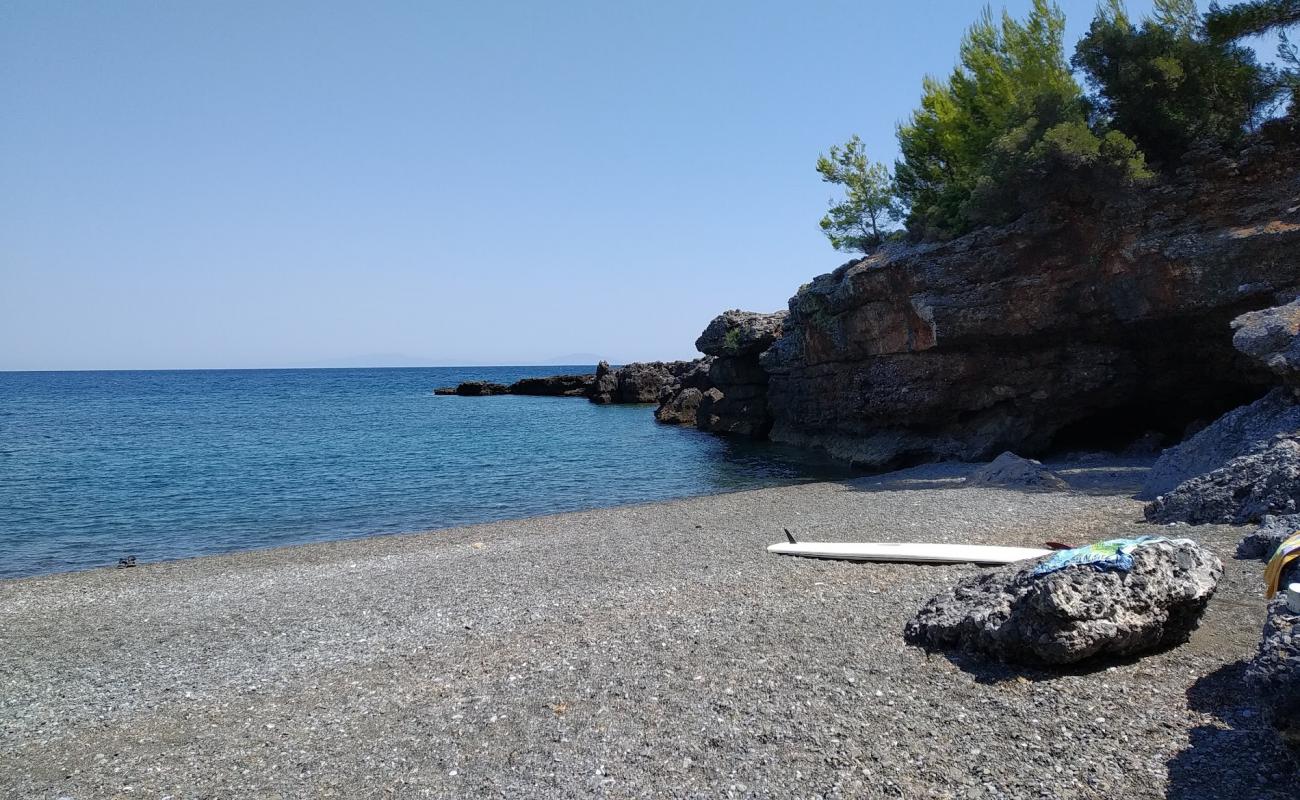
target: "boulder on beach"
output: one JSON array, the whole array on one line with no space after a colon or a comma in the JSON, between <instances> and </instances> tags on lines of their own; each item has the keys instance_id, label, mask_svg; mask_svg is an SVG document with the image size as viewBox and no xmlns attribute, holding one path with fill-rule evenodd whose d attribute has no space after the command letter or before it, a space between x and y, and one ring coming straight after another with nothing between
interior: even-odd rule
<instances>
[{"instance_id":1,"label":"boulder on beach","mask_svg":"<svg viewBox=\"0 0 1300 800\"><path fill-rule=\"evenodd\" d=\"M1190 524L1220 523L1235 524L1259 521L1266 515L1285 515L1300 512L1300 434L1284 434L1273 438L1261 451L1234 458L1218 469L1185 481L1166 494L1159 496L1144 508L1147 521L1160 523L1183 522Z\"/></svg>"},{"instance_id":2,"label":"boulder on beach","mask_svg":"<svg viewBox=\"0 0 1300 800\"><path fill-rule=\"evenodd\" d=\"M1300 514L1278 516L1265 514L1256 528L1242 537L1237 546L1236 557L1240 559L1269 559L1280 544L1287 538L1300 530Z\"/></svg>"},{"instance_id":3,"label":"boulder on beach","mask_svg":"<svg viewBox=\"0 0 1300 800\"><path fill-rule=\"evenodd\" d=\"M1300 749L1300 615L1289 610L1284 592L1270 602L1260 643L1256 654L1247 667L1246 680L1256 692L1267 717L1287 744L1294 749ZM1289 580L1300 579L1293 569Z\"/></svg>"},{"instance_id":4,"label":"boulder on beach","mask_svg":"<svg viewBox=\"0 0 1300 800\"><path fill-rule=\"evenodd\" d=\"M950 649L987 655L1005 661L1032 664L1068 664L1099 656L1124 656L1184 642L1195 628L1222 575L1222 564L1215 555L1189 540L1160 540L1146 542L1132 551L1130 569L1101 569L1097 565L1075 564L1041 574L1036 571L1040 561L1010 565L971 577L931 599L905 627L905 637L910 643L930 649Z\"/></svg>"},{"instance_id":5,"label":"boulder on beach","mask_svg":"<svg viewBox=\"0 0 1300 800\"><path fill-rule=\"evenodd\" d=\"M999 487L1038 490L1068 489L1068 483L1058 475L1045 467L1038 461L1021 457L1008 451L1004 452L991 462L977 470L965 479L964 485L976 487Z\"/></svg>"}]
</instances>

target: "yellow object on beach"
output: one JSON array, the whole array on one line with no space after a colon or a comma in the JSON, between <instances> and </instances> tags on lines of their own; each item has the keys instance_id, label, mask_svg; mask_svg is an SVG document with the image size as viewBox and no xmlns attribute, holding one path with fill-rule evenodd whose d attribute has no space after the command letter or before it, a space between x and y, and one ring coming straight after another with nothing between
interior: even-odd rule
<instances>
[{"instance_id":1,"label":"yellow object on beach","mask_svg":"<svg viewBox=\"0 0 1300 800\"><path fill-rule=\"evenodd\" d=\"M1266 598L1270 599L1278 592L1281 574L1286 565L1300 557L1300 532L1295 532L1280 544L1270 559L1265 569Z\"/></svg>"}]
</instances>

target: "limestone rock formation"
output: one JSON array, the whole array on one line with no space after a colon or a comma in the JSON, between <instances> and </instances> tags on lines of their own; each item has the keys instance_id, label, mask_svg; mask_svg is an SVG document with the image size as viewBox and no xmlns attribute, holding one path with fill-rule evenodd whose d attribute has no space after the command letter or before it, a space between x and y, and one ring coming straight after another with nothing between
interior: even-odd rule
<instances>
[{"instance_id":1,"label":"limestone rock formation","mask_svg":"<svg viewBox=\"0 0 1300 800\"><path fill-rule=\"evenodd\" d=\"M982 467L966 478L963 485L975 487L997 487L1040 490L1068 489L1068 483L1058 475L1045 467L1039 461L1023 458L1009 451L1001 454L989 464Z\"/></svg>"},{"instance_id":2,"label":"limestone rock formation","mask_svg":"<svg viewBox=\"0 0 1300 800\"><path fill-rule=\"evenodd\" d=\"M1234 331L1233 344L1236 349L1258 361L1292 387L1300 386L1300 299L1284 305L1245 314L1235 319L1232 324Z\"/></svg>"},{"instance_id":3,"label":"limestone rock formation","mask_svg":"<svg viewBox=\"0 0 1300 800\"><path fill-rule=\"evenodd\" d=\"M1184 522L1191 524L1216 523L1242 523L1258 521L1265 515L1286 515L1300 512L1300 433L1278 435L1260 451L1235 458L1220 468L1185 481L1172 491L1158 497L1144 508L1144 513L1148 521L1161 523Z\"/></svg>"},{"instance_id":4,"label":"limestone rock formation","mask_svg":"<svg viewBox=\"0 0 1300 800\"><path fill-rule=\"evenodd\" d=\"M600 404L607 404L615 402L618 395L618 374L607 362L602 360L597 365L595 374L594 383L589 397L592 402Z\"/></svg>"},{"instance_id":5,"label":"limestone rock formation","mask_svg":"<svg viewBox=\"0 0 1300 800\"><path fill-rule=\"evenodd\" d=\"M699 388L689 387L670 394L655 412L655 419L659 422L667 424L674 424L695 425L697 421L697 412L703 398L703 394Z\"/></svg>"},{"instance_id":6,"label":"limestone rock formation","mask_svg":"<svg viewBox=\"0 0 1300 800\"><path fill-rule=\"evenodd\" d=\"M780 336L786 312L762 313L732 310L723 313L710 322L696 342L696 347L710 358L706 383L699 386L701 397L695 416L697 426L704 430L763 438L771 428L772 420L767 404L767 374L759 363L759 355ZM677 403L676 398L670 398L669 403Z\"/></svg>"},{"instance_id":7,"label":"limestone rock formation","mask_svg":"<svg viewBox=\"0 0 1300 800\"><path fill-rule=\"evenodd\" d=\"M1051 447L1124 443L1150 429L1176 436L1194 418L1212 418L1263 393L1271 382L1267 371L1233 350L1225 334L1230 319L1295 296L1300 287L1300 131L1283 126L1272 129L1273 139L1230 164L1221 159L1188 165L1176 180L1101 208L1057 205L1037 210L1006 226L982 229L944 243L894 244L815 279L792 298L782 334L762 356L774 440L825 448L840 458L877 468L931 459L985 460L1006 449L1033 456ZM711 349L726 339L714 332L704 338Z\"/></svg>"},{"instance_id":8,"label":"limestone rock formation","mask_svg":"<svg viewBox=\"0 0 1300 800\"><path fill-rule=\"evenodd\" d=\"M1131 571L1104 571L1088 565L1072 566L1042 575L1032 574L1036 562L1009 565L971 577L931 599L905 627L907 641L930 649L951 649L979 653L1007 661L1035 664L1067 664L1098 656L1122 656L1184 642L1196 626L1223 573L1219 558L1189 540L1152 542L1134 550Z\"/></svg>"},{"instance_id":9,"label":"limestone rock formation","mask_svg":"<svg viewBox=\"0 0 1300 800\"><path fill-rule=\"evenodd\" d=\"M770 313L749 312L735 309L724 312L712 320L695 343L699 352L720 357L740 357L759 354L768 348L781 334L787 312L781 311Z\"/></svg>"},{"instance_id":10,"label":"limestone rock formation","mask_svg":"<svg viewBox=\"0 0 1300 800\"><path fill-rule=\"evenodd\" d=\"M700 361L648 362L635 362L613 369L605 361L598 364L590 399L598 404L621 403L658 403L681 385L682 377L696 372Z\"/></svg>"},{"instance_id":11,"label":"limestone rock formation","mask_svg":"<svg viewBox=\"0 0 1300 800\"><path fill-rule=\"evenodd\" d=\"M1251 404L1234 409L1183 442L1164 451L1146 477L1140 497L1150 499L1169 492L1185 481L1218 469L1233 459L1262 452L1277 435L1300 432L1300 405L1289 390L1279 387Z\"/></svg>"}]
</instances>

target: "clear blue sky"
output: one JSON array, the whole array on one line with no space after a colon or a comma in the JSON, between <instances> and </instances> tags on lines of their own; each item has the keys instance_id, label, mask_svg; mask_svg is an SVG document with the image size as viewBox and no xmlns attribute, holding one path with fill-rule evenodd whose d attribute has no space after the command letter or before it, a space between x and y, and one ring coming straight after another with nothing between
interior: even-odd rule
<instances>
[{"instance_id":1,"label":"clear blue sky","mask_svg":"<svg viewBox=\"0 0 1300 800\"><path fill-rule=\"evenodd\" d=\"M960 36L982 6L972 2L459 2L68 2L28 0L0 7L0 369L272 367L351 364L542 363L570 353L593 353L614 361L691 357L696 335L721 309L781 309L800 284L846 260L827 245L816 223L831 193L812 169L817 153L857 132L878 159L895 157L894 128L918 101L922 75L950 70ZM1094 0L1067 0L1070 48L1093 16ZM1015 0L1006 7L1022 15L1030 0Z\"/></svg>"}]
</instances>

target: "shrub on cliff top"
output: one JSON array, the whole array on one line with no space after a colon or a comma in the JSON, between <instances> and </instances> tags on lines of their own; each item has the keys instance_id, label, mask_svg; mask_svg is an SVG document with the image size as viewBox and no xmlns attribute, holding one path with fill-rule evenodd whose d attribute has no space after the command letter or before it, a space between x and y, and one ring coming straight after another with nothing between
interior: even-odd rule
<instances>
[{"instance_id":1,"label":"shrub on cliff top","mask_svg":"<svg viewBox=\"0 0 1300 800\"><path fill-rule=\"evenodd\" d=\"M1238 141L1249 127L1260 120L1278 91L1277 75L1259 64L1250 48L1228 42L1213 41L1204 35L1194 0L1156 0L1154 13L1137 25L1130 19L1121 0L1110 0L1101 7L1073 57L1073 64L1085 74L1094 91L1091 100L1099 120L1130 135L1151 161L1171 168L1195 141L1203 139L1225 145Z\"/></svg>"},{"instance_id":2,"label":"shrub on cliff top","mask_svg":"<svg viewBox=\"0 0 1300 800\"><path fill-rule=\"evenodd\" d=\"M1004 12L999 21L987 9L962 40L959 64L947 81L926 77L921 106L897 132L902 158L895 166L896 192L909 209L907 224L909 232L929 239L958 235L979 224L1009 220L1041 200L1044 189L1063 182L1091 180L1098 171L1121 183L1146 175L1140 153L1119 134L1098 136L1087 124L1086 103L1066 61L1063 42L1064 14L1050 0L1036 0L1023 23Z\"/></svg>"}]
</instances>

